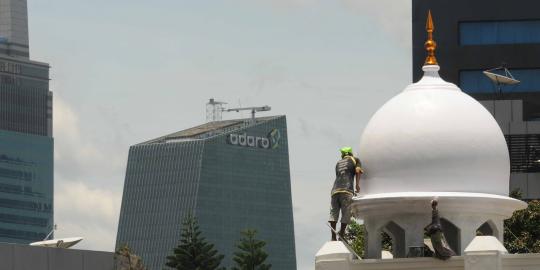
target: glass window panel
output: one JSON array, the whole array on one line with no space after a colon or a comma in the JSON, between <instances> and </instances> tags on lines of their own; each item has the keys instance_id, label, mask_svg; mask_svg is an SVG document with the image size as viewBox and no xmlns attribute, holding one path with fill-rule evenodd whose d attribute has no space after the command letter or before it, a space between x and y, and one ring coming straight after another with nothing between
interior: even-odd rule
<instances>
[{"instance_id":1,"label":"glass window panel","mask_svg":"<svg viewBox=\"0 0 540 270\"><path fill-rule=\"evenodd\" d=\"M517 44L540 43L540 20L528 20L524 21L501 21L479 22L462 22L459 24L460 40L460 45L483 45L506 44Z\"/></svg>"}]
</instances>

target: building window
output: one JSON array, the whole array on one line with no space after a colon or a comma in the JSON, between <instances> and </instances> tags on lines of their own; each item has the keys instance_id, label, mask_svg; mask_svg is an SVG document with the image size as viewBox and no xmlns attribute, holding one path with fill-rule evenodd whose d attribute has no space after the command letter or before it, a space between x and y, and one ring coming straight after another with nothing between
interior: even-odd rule
<instances>
[{"instance_id":1,"label":"building window","mask_svg":"<svg viewBox=\"0 0 540 270\"><path fill-rule=\"evenodd\" d=\"M522 21L500 21L478 22L459 22L460 44L463 45L484 45L507 44L521 44L540 43L540 20L526 20Z\"/></svg>"},{"instance_id":2,"label":"building window","mask_svg":"<svg viewBox=\"0 0 540 270\"><path fill-rule=\"evenodd\" d=\"M482 70L463 70L459 72L459 87L465 92L471 94L490 94L488 93L496 94L497 88L491 80L484 75ZM540 68L536 69L517 69L511 70L513 77L521 82L516 85L503 86L501 90L504 93L529 92L540 92Z\"/></svg>"},{"instance_id":3,"label":"building window","mask_svg":"<svg viewBox=\"0 0 540 270\"><path fill-rule=\"evenodd\" d=\"M540 134L524 134L520 135L505 135L509 151L511 163L511 172L518 172L527 173L540 172Z\"/></svg>"}]
</instances>

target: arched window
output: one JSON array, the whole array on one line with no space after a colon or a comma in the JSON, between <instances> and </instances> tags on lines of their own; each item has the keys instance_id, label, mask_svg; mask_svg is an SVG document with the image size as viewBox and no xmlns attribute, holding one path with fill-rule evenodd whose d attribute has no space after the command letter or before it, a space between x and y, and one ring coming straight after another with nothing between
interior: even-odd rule
<instances>
[{"instance_id":1,"label":"arched window","mask_svg":"<svg viewBox=\"0 0 540 270\"><path fill-rule=\"evenodd\" d=\"M441 223L444 234L447 241L449 245L456 254L460 255L461 253L460 233L460 229L452 223L446 219L445 218L441 218Z\"/></svg>"},{"instance_id":2,"label":"arched window","mask_svg":"<svg viewBox=\"0 0 540 270\"><path fill-rule=\"evenodd\" d=\"M405 234L405 230L399 226L399 225L392 221L388 222L383 228L383 233L386 233L390 237L391 241L391 252L394 258L402 258L406 257ZM382 237L383 245L384 248L385 237Z\"/></svg>"},{"instance_id":3,"label":"arched window","mask_svg":"<svg viewBox=\"0 0 540 270\"><path fill-rule=\"evenodd\" d=\"M488 220L479 227L476 232L476 235L487 236L496 236L498 235L498 231L493 221L489 220Z\"/></svg>"}]
</instances>

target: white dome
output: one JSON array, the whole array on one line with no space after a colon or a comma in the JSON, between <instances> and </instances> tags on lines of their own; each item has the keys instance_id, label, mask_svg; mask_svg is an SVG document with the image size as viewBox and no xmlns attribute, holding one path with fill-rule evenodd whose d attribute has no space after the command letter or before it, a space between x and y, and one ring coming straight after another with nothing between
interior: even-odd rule
<instances>
[{"instance_id":1,"label":"white dome","mask_svg":"<svg viewBox=\"0 0 540 270\"><path fill-rule=\"evenodd\" d=\"M363 166L366 172L362 178L362 194L372 194L396 192L472 192L508 196L510 168L509 157L505 138L494 118L484 107L453 84L443 81L438 74L439 67L435 65L423 67L425 72L424 77L417 83L410 85L401 93L390 100L377 111L368 124L362 136L359 151Z\"/></svg>"}]
</instances>

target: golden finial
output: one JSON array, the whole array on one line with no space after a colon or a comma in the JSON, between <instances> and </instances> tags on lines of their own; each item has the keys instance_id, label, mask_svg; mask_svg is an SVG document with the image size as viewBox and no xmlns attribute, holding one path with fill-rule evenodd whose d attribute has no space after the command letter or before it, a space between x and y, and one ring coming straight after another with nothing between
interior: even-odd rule
<instances>
[{"instance_id":1,"label":"golden finial","mask_svg":"<svg viewBox=\"0 0 540 270\"><path fill-rule=\"evenodd\" d=\"M438 64L435 56L435 52L437 45L435 41L433 40L433 36L434 26L431 14L431 13L430 9L428 12L428 16L426 24L426 29L428 36L427 40L424 45L428 55L426 58L424 65L436 65Z\"/></svg>"}]
</instances>

